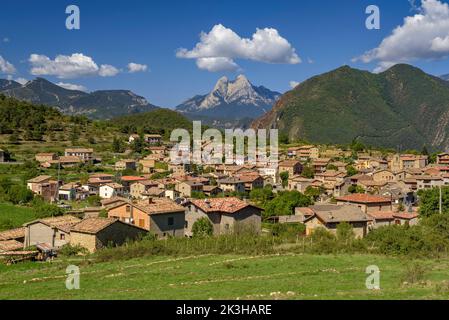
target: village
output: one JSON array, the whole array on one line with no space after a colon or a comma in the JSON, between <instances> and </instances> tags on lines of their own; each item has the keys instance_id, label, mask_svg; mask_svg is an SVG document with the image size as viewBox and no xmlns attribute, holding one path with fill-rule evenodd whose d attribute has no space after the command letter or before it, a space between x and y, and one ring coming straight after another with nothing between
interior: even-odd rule
<instances>
[{"instance_id":1,"label":"village","mask_svg":"<svg viewBox=\"0 0 449 320\"><path fill-rule=\"evenodd\" d=\"M149 233L159 239L170 237L193 237L195 222L205 220L212 226L211 235L215 236L233 233L243 229L263 236L267 231L267 225L280 224L290 225L300 224L305 226L303 236L309 236L319 227L335 233L339 224L346 223L351 225L355 237L363 238L373 229L390 225L416 225L419 219L419 191L449 185L449 153L438 154L435 163L430 163L428 155L390 153L386 156L376 152L356 152L335 147L323 147L312 145L287 146L279 152L279 162L250 165L240 163L231 165L219 164L192 165L171 163L169 154L173 145L165 142L159 134L132 135L127 140L130 145L140 138L148 154L143 158L126 158L125 154L104 172L94 172L82 181L63 181L57 177L65 170L88 163L96 167L104 166L93 148L66 148L63 156L52 153L36 153L35 160L41 169L56 168L57 175L40 175L27 180L27 187L35 196L64 209L64 215L52 216L28 222L21 227L0 232L0 255L14 261L31 258L51 259L66 245L81 247L92 253L105 247L121 245L130 240L137 240ZM311 205L291 208L291 212L265 214L262 206L251 196L256 190L270 190L272 198L287 191L308 195ZM96 205L90 207L85 199L97 199Z\"/></svg>"}]
</instances>

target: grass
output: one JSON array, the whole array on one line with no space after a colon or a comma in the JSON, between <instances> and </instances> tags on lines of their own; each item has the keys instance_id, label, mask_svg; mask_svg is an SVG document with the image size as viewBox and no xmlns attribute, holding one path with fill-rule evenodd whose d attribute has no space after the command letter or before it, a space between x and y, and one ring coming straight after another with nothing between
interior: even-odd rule
<instances>
[{"instance_id":1,"label":"grass","mask_svg":"<svg viewBox=\"0 0 449 320\"><path fill-rule=\"evenodd\" d=\"M0 220L10 220L13 224L14 227L19 227L25 223L31 221L35 220L35 213L33 209L28 207L16 206L12 204L4 203L0 203Z\"/></svg>"},{"instance_id":2,"label":"grass","mask_svg":"<svg viewBox=\"0 0 449 320\"><path fill-rule=\"evenodd\" d=\"M420 261L427 271L423 280L412 284L403 284L404 266L412 262L403 259L369 255L345 255L331 256L286 254L282 255L250 256L244 255L209 255L174 257L153 257L101 263L93 263L82 258L75 258L68 260L59 260L52 263L27 263L10 266L0 265L0 299L449 299L449 260L430 260ZM81 274L79 290L66 290L65 285L65 269L70 264L79 265ZM368 290L365 286L366 275L365 270L368 265L377 265L380 269L380 290Z\"/></svg>"}]
</instances>

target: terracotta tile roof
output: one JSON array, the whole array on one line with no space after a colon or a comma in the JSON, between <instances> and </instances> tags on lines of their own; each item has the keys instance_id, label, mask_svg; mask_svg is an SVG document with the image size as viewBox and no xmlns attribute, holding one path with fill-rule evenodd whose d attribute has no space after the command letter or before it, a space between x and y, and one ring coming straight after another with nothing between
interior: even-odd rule
<instances>
[{"instance_id":1,"label":"terracotta tile roof","mask_svg":"<svg viewBox=\"0 0 449 320\"><path fill-rule=\"evenodd\" d=\"M15 240L6 240L4 241L0 241L0 252L3 251L13 251L18 250L23 248L24 244Z\"/></svg>"},{"instance_id":2,"label":"terracotta tile roof","mask_svg":"<svg viewBox=\"0 0 449 320\"><path fill-rule=\"evenodd\" d=\"M352 205L339 205L327 204L325 205L316 205L310 207L318 217L318 218L326 223L354 222L363 222L371 220L361 209L356 206Z\"/></svg>"},{"instance_id":3,"label":"terracotta tile roof","mask_svg":"<svg viewBox=\"0 0 449 320\"><path fill-rule=\"evenodd\" d=\"M122 176L121 179L121 181L128 182L137 181L141 181L146 180L148 179L144 177L134 176Z\"/></svg>"},{"instance_id":4,"label":"terracotta tile roof","mask_svg":"<svg viewBox=\"0 0 449 320\"><path fill-rule=\"evenodd\" d=\"M53 217L36 220L25 224L23 225L26 226L37 223L41 223L53 228L56 228L68 233L73 225L79 222L80 222L81 219L75 217L70 215L64 215L66 216Z\"/></svg>"},{"instance_id":5,"label":"terracotta tile roof","mask_svg":"<svg viewBox=\"0 0 449 320\"><path fill-rule=\"evenodd\" d=\"M91 148L68 148L64 150L66 151L64 152L77 153L81 152L84 153L93 153L94 150Z\"/></svg>"},{"instance_id":6,"label":"terracotta tile roof","mask_svg":"<svg viewBox=\"0 0 449 320\"><path fill-rule=\"evenodd\" d=\"M125 201L121 203L117 203L116 205L112 205L108 208L109 210L125 205L130 205L150 215L157 214L161 214L179 212L185 212L185 208L179 205L175 202L167 198L150 198L150 199L134 201Z\"/></svg>"},{"instance_id":7,"label":"terracotta tile roof","mask_svg":"<svg viewBox=\"0 0 449 320\"><path fill-rule=\"evenodd\" d=\"M193 200L190 202L203 211L207 213L217 212L230 213L234 213L239 211L251 205L250 204L235 197L228 198L214 198L202 200Z\"/></svg>"},{"instance_id":8,"label":"terracotta tile roof","mask_svg":"<svg viewBox=\"0 0 449 320\"><path fill-rule=\"evenodd\" d=\"M341 197L336 198L337 201L346 202L367 203L380 203L391 202L391 199L384 197L366 194L351 194L353 195L349 195Z\"/></svg>"},{"instance_id":9,"label":"terracotta tile roof","mask_svg":"<svg viewBox=\"0 0 449 320\"><path fill-rule=\"evenodd\" d=\"M57 162L64 163L77 163L82 162L81 158L80 158L77 156L62 156L58 158L60 159L55 161Z\"/></svg>"},{"instance_id":10,"label":"terracotta tile roof","mask_svg":"<svg viewBox=\"0 0 449 320\"><path fill-rule=\"evenodd\" d=\"M300 164L300 162L296 160L283 160L285 161L281 161L279 164L280 167L293 167L299 164Z\"/></svg>"},{"instance_id":11,"label":"terracotta tile roof","mask_svg":"<svg viewBox=\"0 0 449 320\"><path fill-rule=\"evenodd\" d=\"M108 182L110 183L105 183L104 186L108 186L114 189L118 189L123 188L123 185L122 185L118 183L112 182Z\"/></svg>"},{"instance_id":12,"label":"terracotta tile roof","mask_svg":"<svg viewBox=\"0 0 449 320\"><path fill-rule=\"evenodd\" d=\"M41 175L39 176L38 176L34 178L28 180L29 183L41 183L51 179L53 177L46 175Z\"/></svg>"},{"instance_id":13,"label":"terracotta tile roof","mask_svg":"<svg viewBox=\"0 0 449 320\"><path fill-rule=\"evenodd\" d=\"M107 207L111 205L116 205L118 203L122 203L127 202L127 200L126 198L118 197L114 197L109 199L104 199L100 201L103 207Z\"/></svg>"},{"instance_id":14,"label":"terracotta tile roof","mask_svg":"<svg viewBox=\"0 0 449 320\"><path fill-rule=\"evenodd\" d=\"M416 218L419 216L417 213L413 213L399 212L401 213L397 212L399 213L394 213L394 217L396 218L408 220Z\"/></svg>"},{"instance_id":15,"label":"terracotta tile roof","mask_svg":"<svg viewBox=\"0 0 449 320\"><path fill-rule=\"evenodd\" d=\"M22 228L17 228L8 230L1 232L0 233L0 240L4 241L5 240L11 240L20 238L24 238L25 234L25 228L21 227Z\"/></svg>"},{"instance_id":16,"label":"terracotta tile roof","mask_svg":"<svg viewBox=\"0 0 449 320\"><path fill-rule=\"evenodd\" d=\"M112 224L117 221L118 221L118 219L112 218L102 218L98 217L96 218L87 218L76 224L69 230L72 232L79 232L84 233L95 234L99 232Z\"/></svg>"},{"instance_id":17,"label":"terracotta tile roof","mask_svg":"<svg viewBox=\"0 0 449 320\"><path fill-rule=\"evenodd\" d=\"M164 194L165 192L165 190L157 187L150 187L147 191L142 193L142 195L156 196L160 196Z\"/></svg>"}]
</instances>

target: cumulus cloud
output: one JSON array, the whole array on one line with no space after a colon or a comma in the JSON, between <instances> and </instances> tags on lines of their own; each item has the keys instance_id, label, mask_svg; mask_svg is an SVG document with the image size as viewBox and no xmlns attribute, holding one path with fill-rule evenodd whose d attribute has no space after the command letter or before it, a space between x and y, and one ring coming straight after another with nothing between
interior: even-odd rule
<instances>
[{"instance_id":1,"label":"cumulus cloud","mask_svg":"<svg viewBox=\"0 0 449 320\"><path fill-rule=\"evenodd\" d=\"M127 66L129 74L130 73L143 72L147 71L148 67L148 66L144 64L140 64L131 62Z\"/></svg>"},{"instance_id":2,"label":"cumulus cloud","mask_svg":"<svg viewBox=\"0 0 449 320\"><path fill-rule=\"evenodd\" d=\"M105 77L115 76L119 71L118 69L110 65L102 65L99 67L92 58L81 53L75 53L69 56L65 55L59 55L53 60L44 55L35 54L31 54L29 60L31 67L30 73L37 76L48 75L56 76L61 79L67 79L80 77L97 75Z\"/></svg>"},{"instance_id":3,"label":"cumulus cloud","mask_svg":"<svg viewBox=\"0 0 449 320\"><path fill-rule=\"evenodd\" d=\"M105 77L111 77L117 75L120 71L115 67L111 65L101 65L99 70L98 73L100 76Z\"/></svg>"},{"instance_id":4,"label":"cumulus cloud","mask_svg":"<svg viewBox=\"0 0 449 320\"><path fill-rule=\"evenodd\" d=\"M292 89L299 85L301 83L297 81L290 81L289 84Z\"/></svg>"},{"instance_id":5,"label":"cumulus cloud","mask_svg":"<svg viewBox=\"0 0 449 320\"><path fill-rule=\"evenodd\" d=\"M198 58L196 61L198 68L212 72L227 71L236 71L240 68L239 67L232 59L223 57L212 57L208 58Z\"/></svg>"},{"instance_id":6,"label":"cumulus cloud","mask_svg":"<svg viewBox=\"0 0 449 320\"><path fill-rule=\"evenodd\" d=\"M368 51L359 57L353 59L353 61L361 61L365 63L378 62L375 71L379 72L397 63L405 63L419 59L430 60L434 60L446 58L449 54L449 5L438 0L422 0L421 6L416 14L405 18L403 24L395 28L390 35L385 38L378 47Z\"/></svg>"},{"instance_id":7,"label":"cumulus cloud","mask_svg":"<svg viewBox=\"0 0 449 320\"><path fill-rule=\"evenodd\" d=\"M7 61L0 55L0 73L11 74L12 74L16 73L16 69L15 69L14 65Z\"/></svg>"},{"instance_id":8,"label":"cumulus cloud","mask_svg":"<svg viewBox=\"0 0 449 320\"><path fill-rule=\"evenodd\" d=\"M70 90L87 91L87 88L81 85L74 84L70 83L58 82L57 85L66 89Z\"/></svg>"},{"instance_id":9,"label":"cumulus cloud","mask_svg":"<svg viewBox=\"0 0 449 320\"><path fill-rule=\"evenodd\" d=\"M176 55L179 58L192 59L197 59L197 66L201 69L212 71L237 70L238 66L234 59L244 59L267 63L273 63L296 64L302 62L296 51L286 39L280 36L277 30L272 28L257 29L250 39L241 37L231 29L227 28L220 24L213 27L209 33L202 32L200 36L200 40L191 51L185 48L178 49Z\"/></svg>"}]
</instances>

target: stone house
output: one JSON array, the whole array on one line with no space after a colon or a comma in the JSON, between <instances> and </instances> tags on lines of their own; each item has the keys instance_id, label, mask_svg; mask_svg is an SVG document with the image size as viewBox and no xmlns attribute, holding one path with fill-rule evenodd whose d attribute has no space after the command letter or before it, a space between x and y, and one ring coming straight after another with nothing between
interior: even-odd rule
<instances>
[{"instance_id":1,"label":"stone house","mask_svg":"<svg viewBox=\"0 0 449 320\"><path fill-rule=\"evenodd\" d=\"M124 160L117 161L115 164L115 169L116 171L131 170L136 170L137 168L137 164L135 160L129 159L122 159Z\"/></svg>"},{"instance_id":2,"label":"stone house","mask_svg":"<svg viewBox=\"0 0 449 320\"><path fill-rule=\"evenodd\" d=\"M301 174L303 168L300 162L296 160L284 160L279 163L279 173L288 172L288 173L290 177L292 176Z\"/></svg>"},{"instance_id":3,"label":"stone house","mask_svg":"<svg viewBox=\"0 0 449 320\"><path fill-rule=\"evenodd\" d=\"M31 179L27 181L27 188L37 195L41 196L44 200L52 202L57 200L57 196L59 187L58 181L53 180L51 176L46 175L42 175Z\"/></svg>"},{"instance_id":4,"label":"stone house","mask_svg":"<svg viewBox=\"0 0 449 320\"><path fill-rule=\"evenodd\" d=\"M144 235L149 232L142 228L126 223L114 218L100 218L87 218L76 224L70 229L70 244L75 246L78 245L85 248L92 253L111 244L114 246L122 245L126 240L134 240Z\"/></svg>"},{"instance_id":5,"label":"stone house","mask_svg":"<svg viewBox=\"0 0 449 320\"><path fill-rule=\"evenodd\" d=\"M141 172L146 174L153 173L155 168L156 162L156 161L157 160L153 159L144 158L139 161L140 168Z\"/></svg>"},{"instance_id":6,"label":"stone house","mask_svg":"<svg viewBox=\"0 0 449 320\"><path fill-rule=\"evenodd\" d=\"M35 160L40 163L57 160L58 158L58 156L54 153L37 153L35 156Z\"/></svg>"},{"instance_id":7,"label":"stone house","mask_svg":"<svg viewBox=\"0 0 449 320\"><path fill-rule=\"evenodd\" d=\"M337 204L340 205L350 204L354 205L358 207L366 214L371 212L384 211L392 211L392 199L386 197L378 196L367 194L351 194L345 196L336 198Z\"/></svg>"},{"instance_id":8,"label":"stone house","mask_svg":"<svg viewBox=\"0 0 449 320\"><path fill-rule=\"evenodd\" d=\"M24 248L35 245L41 244L45 244L53 248L58 248L70 242L70 231L71 227L81 221L80 219L70 215L46 218L37 220L24 224L25 231Z\"/></svg>"},{"instance_id":9,"label":"stone house","mask_svg":"<svg viewBox=\"0 0 449 320\"><path fill-rule=\"evenodd\" d=\"M149 231L159 237L175 236L180 237L184 236L185 212L185 208L166 198L149 198L145 200L120 202L107 208L108 213L108 217L119 219L124 222L129 223Z\"/></svg>"},{"instance_id":10,"label":"stone house","mask_svg":"<svg viewBox=\"0 0 449 320\"><path fill-rule=\"evenodd\" d=\"M138 198L143 198L143 194L147 192L152 188L158 186L158 183L153 181L147 180L141 180L143 181L138 181L130 184L130 194L133 198L140 199Z\"/></svg>"},{"instance_id":11,"label":"stone house","mask_svg":"<svg viewBox=\"0 0 449 320\"><path fill-rule=\"evenodd\" d=\"M368 223L371 219L358 207L353 205L341 205L328 204L324 205L317 205L308 207L312 213L304 217L303 221L306 227L306 235L310 235L318 228L324 228L333 233L336 233L338 225L342 223L349 223L353 228L354 235L358 238L364 238L368 232Z\"/></svg>"},{"instance_id":12,"label":"stone house","mask_svg":"<svg viewBox=\"0 0 449 320\"><path fill-rule=\"evenodd\" d=\"M193 236L192 230L193 224L199 219L205 217L213 224L213 235L227 234L240 231L249 231L259 233L261 229L261 215L262 209L234 197L230 198L214 198L202 200L192 200L187 204L188 210L186 214L185 235L188 236Z\"/></svg>"},{"instance_id":13,"label":"stone house","mask_svg":"<svg viewBox=\"0 0 449 320\"><path fill-rule=\"evenodd\" d=\"M245 192L245 185L243 181L238 178L233 177L229 178L221 179L217 181L218 185L223 191L224 192L236 192L241 193Z\"/></svg>"},{"instance_id":14,"label":"stone house","mask_svg":"<svg viewBox=\"0 0 449 320\"><path fill-rule=\"evenodd\" d=\"M65 150L65 156L75 156L80 158L83 162L87 162L93 160L93 154L94 150L91 148L68 148L66 149Z\"/></svg>"},{"instance_id":15,"label":"stone house","mask_svg":"<svg viewBox=\"0 0 449 320\"><path fill-rule=\"evenodd\" d=\"M183 197L192 197L192 192L202 192L204 187L202 183L197 182L193 181L183 181L175 185L175 190L179 192Z\"/></svg>"}]
</instances>

